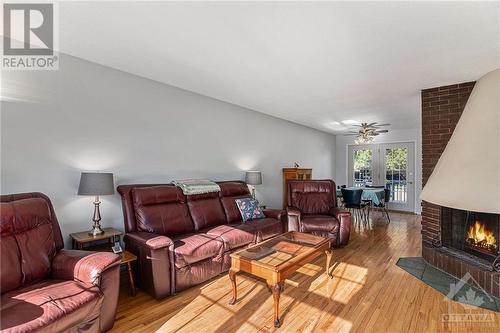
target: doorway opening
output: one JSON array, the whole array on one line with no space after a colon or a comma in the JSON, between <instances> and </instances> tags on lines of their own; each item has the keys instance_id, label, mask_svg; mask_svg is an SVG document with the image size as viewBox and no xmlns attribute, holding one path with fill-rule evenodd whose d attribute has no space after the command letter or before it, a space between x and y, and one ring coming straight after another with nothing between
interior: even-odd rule
<instances>
[{"instance_id":1,"label":"doorway opening","mask_svg":"<svg viewBox=\"0 0 500 333\"><path fill-rule=\"evenodd\" d=\"M391 190L391 199L389 203L389 208L391 209L411 212L415 212L415 173L414 169L415 155L415 144L412 142L405 142L401 143L372 144L358 145L348 145L348 186L353 187L378 186L383 186Z\"/></svg>"}]
</instances>

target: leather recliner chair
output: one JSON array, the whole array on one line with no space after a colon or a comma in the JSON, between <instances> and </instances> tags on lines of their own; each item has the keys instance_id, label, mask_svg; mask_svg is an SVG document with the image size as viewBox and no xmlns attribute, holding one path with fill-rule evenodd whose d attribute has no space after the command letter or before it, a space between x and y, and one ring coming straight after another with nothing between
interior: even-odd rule
<instances>
[{"instance_id":1,"label":"leather recliner chair","mask_svg":"<svg viewBox=\"0 0 500 333\"><path fill-rule=\"evenodd\" d=\"M314 234L331 239L332 246L343 246L347 245L350 237L351 219L351 215L349 212L340 210L337 206L335 183L331 180L287 180L287 187L288 192L287 199L287 206L288 230Z\"/></svg>"},{"instance_id":2,"label":"leather recliner chair","mask_svg":"<svg viewBox=\"0 0 500 333\"><path fill-rule=\"evenodd\" d=\"M25 193L0 196L0 267L0 289L1 293L0 312L0 332L105 332L113 327L119 289L119 271L120 257L112 253L67 250L63 249L64 243L56 216L49 198L41 193Z\"/></svg>"}]
</instances>

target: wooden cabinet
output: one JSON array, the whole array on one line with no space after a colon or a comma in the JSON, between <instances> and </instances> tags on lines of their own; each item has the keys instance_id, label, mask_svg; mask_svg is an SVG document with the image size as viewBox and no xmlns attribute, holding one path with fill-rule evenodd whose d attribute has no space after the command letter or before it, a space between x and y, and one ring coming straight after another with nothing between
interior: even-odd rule
<instances>
[{"instance_id":1,"label":"wooden cabinet","mask_svg":"<svg viewBox=\"0 0 500 333\"><path fill-rule=\"evenodd\" d=\"M294 180L311 180L312 178L312 169L302 168L283 168L283 208L285 208L287 204L287 189L286 182L291 179Z\"/></svg>"}]
</instances>

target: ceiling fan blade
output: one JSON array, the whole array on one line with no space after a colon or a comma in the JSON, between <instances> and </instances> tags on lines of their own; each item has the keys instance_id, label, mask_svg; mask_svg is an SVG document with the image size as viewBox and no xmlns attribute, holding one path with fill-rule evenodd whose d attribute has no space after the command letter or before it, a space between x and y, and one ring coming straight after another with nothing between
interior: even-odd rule
<instances>
[{"instance_id":1,"label":"ceiling fan blade","mask_svg":"<svg viewBox=\"0 0 500 333\"><path fill-rule=\"evenodd\" d=\"M367 127L371 127L377 124L377 122L374 122L367 124Z\"/></svg>"},{"instance_id":2,"label":"ceiling fan blade","mask_svg":"<svg viewBox=\"0 0 500 333\"><path fill-rule=\"evenodd\" d=\"M343 136L358 136L358 133L350 133L348 134L343 134Z\"/></svg>"},{"instance_id":3,"label":"ceiling fan blade","mask_svg":"<svg viewBox=\"0 0 500 333\"><path fill-rule=\"evenodd\" d=\"M379 133L386 133L389 131L387 130L377 130L374 132Z\"/></svg>"},{"instance_id":4,"label":"ceiling fan blade","mask_svg":"<svg viewBox=\"0 0 500 333\"><path fill-rule=\"evenodd\" d=\"M386 123L384 124L378 124L374 125L374 127L389 126L392 124Z\"/></svg>"}]
</instances>

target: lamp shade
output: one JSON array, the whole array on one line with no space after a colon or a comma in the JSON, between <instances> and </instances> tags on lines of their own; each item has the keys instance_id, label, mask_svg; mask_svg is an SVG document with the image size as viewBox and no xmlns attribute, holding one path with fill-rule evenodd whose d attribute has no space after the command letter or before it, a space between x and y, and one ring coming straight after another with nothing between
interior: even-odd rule
<instances>
[{"instance_id":1,"label":"lamp shade","mask_svg":"<svg viewBox=\"0 0 500 333\"><path fill-rule=\"evenodd\" d=\"M422 200L442 206L470 211L500 214L500 68L485 75L477 81L454 131L446 147L427 182L421 194Z\"/></svg>"},{"instance_id":2,"label":"lamp shade","mask_svg":"<svg viewBox=\"0 0 500 333\"><path fill-rule=\"evenodd\" d=\"M247 171L245 177L245 182L250 185L258 185L262 184L262 176L260 171Z\"/></svg>"},{"instance_id":3,"label":"lamp shade","mask_svg":"<svg viewBox=\"0 0 500 333\"><path fill-rule=\"evenodd\" d=\"M90 173L82 172L81 175L80 182L78 190L78 195L110 195L114 194L114 188L113 173Z\"/></svg>"}]
</instances>

